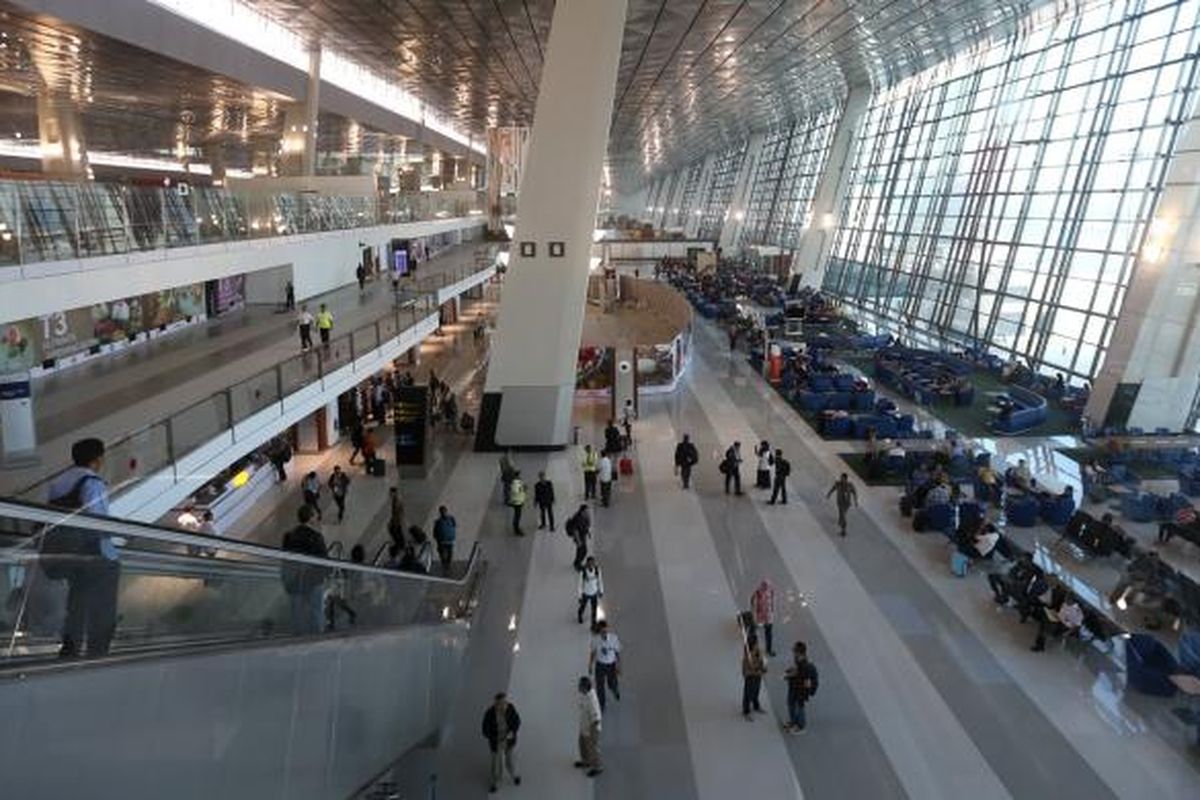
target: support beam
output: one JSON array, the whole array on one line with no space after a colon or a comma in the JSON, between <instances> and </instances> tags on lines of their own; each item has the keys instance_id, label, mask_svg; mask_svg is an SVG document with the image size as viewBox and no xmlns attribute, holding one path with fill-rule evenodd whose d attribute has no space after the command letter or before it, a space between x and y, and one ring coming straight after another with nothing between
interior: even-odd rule
<instances>
[{"instance_id":1,"label":"support beam","mask_svg":"<svg viewBox=\"0 0 1200 800\"><path fill-rule=\"evenodd\" d=\"M802 274L802 285L821 288L832 246L837 221L848 187L858 130L869 106L870 92L867 88L853 88L848 95L843 113L834 132L828 157L814 191L811 224L799 236L791 271Z\"/></svg>"},{"instance_id":2,"label":"support beam","mask_svg":"<svg viewBox=\"0 0 1200 800\"><path fill-rule=\"evenodd\" d=\"M1121 307L1114 310L1116 321L1105 358L1084 413L1095 426L1110 424L1136 426L1151 430L1159 426L1182 431L1192 410L1200 380L1200 250L1200 156L1200 115L1194 115L1182 128L1158 204L1141 245L1133 277Z\"/></svg>"},{"instance_id":3,"label":"support beam","mask_svg":"<svg viewBox=\"0 0 1200 800\"><path fill-rule=\"evenodd\" d=\"M575 370L583 320L586 289L603 162L606 151L626 14L626 0L558 0L555 8L518 207L518 219L479 424L478 447L559 447L568 444L575 384ZM562 247L561 255L551 255L551 247Z\"/></svg>"},{"instance_id":4,"label":"support beam","mask_svg":"<svg viewBox=\"0 0 1200 800\"><path fill-rule=\"evenodd\" d=\"M316 174L317 123L319 118L321 53L320 45L313 45L309 51L309 64L306 93L303 102L290 105L285 111L281 174L292 176L311 176Z\"/></svg>"}]
</instances>

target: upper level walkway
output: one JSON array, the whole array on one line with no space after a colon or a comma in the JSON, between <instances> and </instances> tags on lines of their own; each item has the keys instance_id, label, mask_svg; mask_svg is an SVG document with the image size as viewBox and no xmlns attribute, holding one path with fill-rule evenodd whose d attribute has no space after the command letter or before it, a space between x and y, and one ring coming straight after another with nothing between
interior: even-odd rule
<instances>
[{"instance_id":1,"label":"upper level walkway","mask_svg":"<svg viewBox=\"0 0 1200 800\"><path fill-rule=\"evenodd\" d=\"M107 475L114 486L171 463L195 447L296 390L343 367L428 318L441 304L491 276L493 253L486 245L474 243L452 248L423 265L415 277L405 279L398 305L388 280L375 280L362 291L354 284L305 302L314 314L324 302L336 318L331 346L301 354L294 313L271 307L253 306L80 366L39 378L33 386L40 463L0 472L0 495L37 496L44 480L68 464L70 444L82 436L96 436L108 442Z\"/></svg>"}]
</instances>

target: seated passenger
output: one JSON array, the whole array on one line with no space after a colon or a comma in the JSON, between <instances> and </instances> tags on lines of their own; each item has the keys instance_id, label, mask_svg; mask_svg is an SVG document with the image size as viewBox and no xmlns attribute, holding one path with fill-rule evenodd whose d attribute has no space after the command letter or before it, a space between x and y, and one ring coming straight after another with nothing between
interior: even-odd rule
<instances>
[{"instance_id":1,"label":"seated passenger","mask_svg":"<svg viewBox=\"0 0 1200 800\"><path fill-rule=\"evenodd\" d=\"M1033 481L1032 475L1025 459L1020 459L1016 467L1010 469L1006 477L1011 484L1022 490L1029 490Z\"/></svg>"},{"instance_id":2,"label":"seated passenger","mask_svg":"<svg viewBox=\"0 0 1200 800\"><path fill-rule=\"evenodd\" d=\"M949 486L943 481L939 481L927 492L923 506L926 509L939 505L945 505L949 504L951 497L951 492Z\"/></svg>"},{"instance_id":3,"label":"seated passenger","mask_svg":"<svg viewBox=\"0 0 1200 800\"><path fill-rule=\"evenodd\" d=\"M1200 526L1196 509L1190 505L1179 508L1174 514L1172 520L1160 524L1158 532L1157 541L1161 543L1167 543L1174 535L1180 535L1185 539L1200 545Z\"/></svg>"},{"instance_id":4,"label":"seated passenger","mask_svg":"<svg viewBox=\"0 0 1200 800\"><path fill-rule=\"evenodd\" d=\"M1051 603L1039 610L1036 616L1038 624L1038 632L1031 650L1036 653L1044 651L1047 634L1058 636L1076 634L1081 628L1084 621L1084 612L1076 598L1062 592L1060 597L1052 597Z\"/></svg>"},{"instance_id":5,"label":"seated passenger","mask_svg":"<svg viewBox=\"0 0 1200 800\"><path fill-rule=\"evenodd\" d=\"M898 439L891 442L891 446L887 450L887 455L890 457L906 458L906 451L899 439Z\"/></svg>"}]
</instances>

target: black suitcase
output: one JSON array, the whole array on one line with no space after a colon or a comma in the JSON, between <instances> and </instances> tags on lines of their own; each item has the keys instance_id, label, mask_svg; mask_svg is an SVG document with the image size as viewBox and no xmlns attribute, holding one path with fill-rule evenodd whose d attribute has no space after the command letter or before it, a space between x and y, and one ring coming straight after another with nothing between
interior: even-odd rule
<instances>
[{"instance_id":1,"label":"black suitcase","mask_svg":"<svg viewBox=\"0 0 1200 800\"><path fill-rule=\"evenodd\" d=\"M376 458L371 463L368 469L369 474L376 477L384 477L386 473L386 464L382 458Z\"/></svg>"},{"instance_id":2,"label":"black suitcase","mask_svg":"<svg viewBox=\"0 0 1200 800\"><path fill-rule=\"evenodd\" d=\"M900 498L900 511L903 517L910 517L912 514L912 503L911 498L907 495L905 495Z\"/></svg>"}]
</instances>

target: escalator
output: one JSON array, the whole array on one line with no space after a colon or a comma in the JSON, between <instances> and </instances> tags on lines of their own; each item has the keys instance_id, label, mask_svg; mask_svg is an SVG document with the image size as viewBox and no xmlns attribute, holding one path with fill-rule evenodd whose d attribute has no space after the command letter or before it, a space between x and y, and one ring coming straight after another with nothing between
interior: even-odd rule
<instances>
[{"instance_id":1,"label":"escalator","mask_svg":"<svg viewBox=\"0 0 1200 800\"><path fill-rule=\"evenodd\" d=\"M355 794L409 750L437 735L453 695L484 568L477 548L443 576L417 575L143 524L78 514L29 503L0 500L0 711L0 796L15 798L66 798L83 794L95 798L346 798ZM93 642L112 641L106 653L88 653L86 641L75 658L59 657L71 584ZM116 608L106 601L115 580Z\"/></svg>"}]
</instances>

